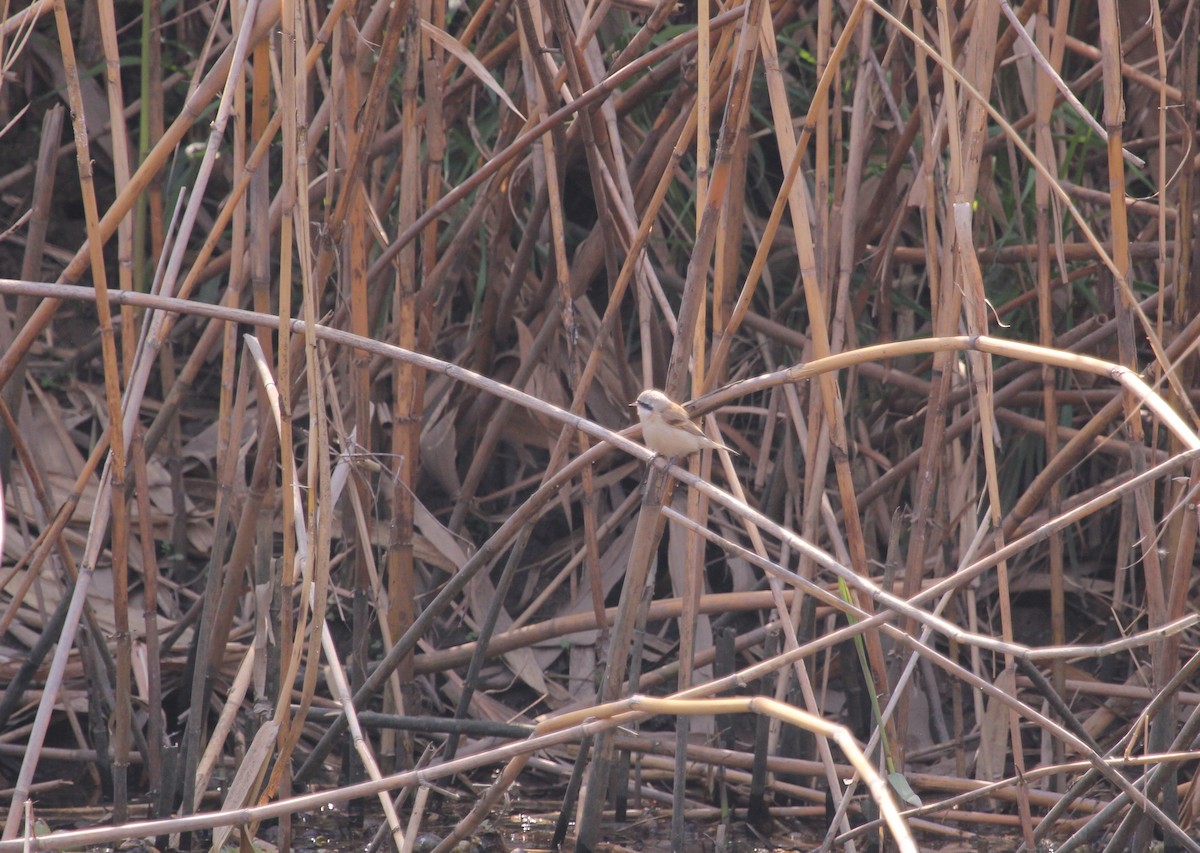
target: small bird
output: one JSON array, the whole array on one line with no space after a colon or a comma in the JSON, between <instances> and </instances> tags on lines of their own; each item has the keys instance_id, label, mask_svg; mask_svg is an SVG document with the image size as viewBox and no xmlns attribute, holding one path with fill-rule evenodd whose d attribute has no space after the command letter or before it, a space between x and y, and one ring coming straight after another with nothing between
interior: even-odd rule
<instances>
[{"instance_id":1,"label":"small bird","mask_svg":"<svg viewBox=\"0 0 1200 853\"><path fill-rule=\"evenodd\" d=\"M691 420L683 407L669 399L664 393L655 389L648 389L643 391L631 406L636 408L643 427L643 437L645 445L654 452L668 457L687 456L705 448L714 449L721 448L737 455L737 451L711 439Z\"/></svg>"}]
</instances>

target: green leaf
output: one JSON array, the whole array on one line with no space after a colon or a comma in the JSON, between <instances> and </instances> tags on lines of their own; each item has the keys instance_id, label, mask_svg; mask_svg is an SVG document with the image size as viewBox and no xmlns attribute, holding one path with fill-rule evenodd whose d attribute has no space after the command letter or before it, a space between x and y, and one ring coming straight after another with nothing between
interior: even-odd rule
<instances>
[{"instance_id":1,"label":"green leaf","mask_svg":"<svg viewBox=\"0 0 1200 853\"><path fill-rule=\"evenodd\" d=\"M923 804L921 800L916 794L907 781L906 777L901 772L893 772L888 774L888 780L891 786L897 795L904 804L910 807L919 807Z\"/></svg>"}]
</instances>

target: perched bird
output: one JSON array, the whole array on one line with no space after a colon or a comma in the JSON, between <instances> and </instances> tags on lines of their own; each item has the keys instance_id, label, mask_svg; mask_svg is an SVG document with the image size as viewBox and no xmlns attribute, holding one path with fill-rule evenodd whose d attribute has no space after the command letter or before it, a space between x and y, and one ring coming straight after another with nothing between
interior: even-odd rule
<instances>
[{"instance_id":1,"label":"perched bird","mask_svg":"<svg viewBox=\"0 0 1200 853\"><path fill-rule=\"evenodd\" d=\"M685 409L657 389L648 389L643 391L631 406L635 407L643 427L643 437L645 445L654 452L669 457L686 456L706 448L713 449L722 448L736 455L737 451L711 439L689 417Z\"/></svg>"}]
</instances>

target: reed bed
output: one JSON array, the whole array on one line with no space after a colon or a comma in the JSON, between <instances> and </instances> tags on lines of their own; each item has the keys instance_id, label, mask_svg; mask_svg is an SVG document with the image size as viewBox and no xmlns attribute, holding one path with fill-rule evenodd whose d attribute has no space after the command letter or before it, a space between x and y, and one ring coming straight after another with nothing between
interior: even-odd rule
<instances>
[{"instance_id":1,"label":"reed bed","mask_svg":"<svg viewBox=\"0 0 1200 853\"><path fill-rule=\"evenodd\" d=\"M881 838L896 848L1145 849L1153 839L1197 851L1200 669L1194 576L1200 455L1196 398L1200 317L1194 245L1200 9L1195 0L749 1L253 0L79 4L40 0L0 7L3 239L0 243L0 468L5 492L0 602L0 767L10 791L0 853L155 839L174 848L249 844L267 824L288 850L294 816L334 803L367 803L384 818L376 841L409 853L437 797L466 804L438 853L471 836L523 786L556 790L554 846L602 850L634 814L669 820L672 850L725 848L751 827L774 845L856 849ZM628 405L646 387L660 387L735 451L668 461L645 449ZM35 835L40 803L64 797L106 806L93 826Z\"/></svg>"}]
</instances>

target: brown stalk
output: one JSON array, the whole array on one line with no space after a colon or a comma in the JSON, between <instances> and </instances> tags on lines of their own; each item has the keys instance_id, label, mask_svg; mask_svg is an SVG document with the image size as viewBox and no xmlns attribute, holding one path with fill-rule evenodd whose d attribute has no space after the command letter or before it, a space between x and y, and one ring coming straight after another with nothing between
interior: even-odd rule
<instances>
[{"instance_id":1,"label":"brown stalk","mask_svg":"<svg viewBox=\"0 0 1200 853\"><path fill-rule=\"evenodd\" d=\"M131 688L132 644L128 611L128 566L125 548L115 548L116 541L127 537L124 485L125 456L123 451L113 455L115 493L122 508L113 511L113 603L116 626L116 705L113 716L113 794L114 820L125 821L128 796L128 765L130 758L132 692ZM118 119L125 114L125 98L121 91L120 68L120 49L116 40L116 18L111 1L98 4L104 53L104 71L113 144L113 164L118 190L130 180L130 154L124 121ZM133 217L127 214L118 225L118 254L119 288L126 290L133 288ZM136 331L131 308L121 308L122 379L129 380L137 345ZM122 444L120 429L115 429L113 449ZM137 484L142 491L150 486L144 480ZM101 323L107 322L102 313Z\"/></svg>"}]
</instances>

